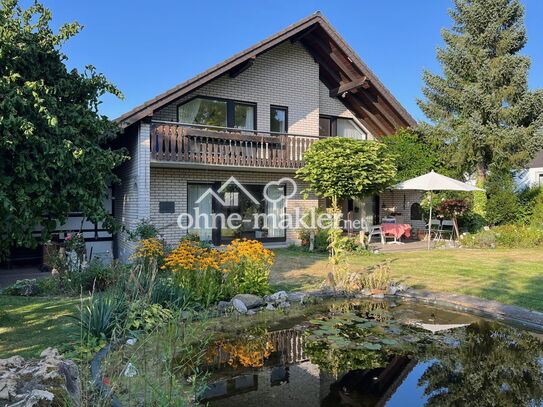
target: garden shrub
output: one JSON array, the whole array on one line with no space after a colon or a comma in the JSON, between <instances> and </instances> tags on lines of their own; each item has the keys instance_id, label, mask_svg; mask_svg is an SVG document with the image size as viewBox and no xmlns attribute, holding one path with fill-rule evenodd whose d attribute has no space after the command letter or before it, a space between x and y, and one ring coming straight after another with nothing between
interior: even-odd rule
<instances>
[{"instance_id":1,"label":"garden shrub","mask_svg":"<svg viewBox=\"0 0 543 407\"><path fill-rule=\"evenodd\" d=\"M536 204L536 200L543 192L543 188L539 187L525 187L517 192L519 205L517 217L517 224L530 224L531 222L534 211Z\"/></svg>"},{"instance_id":2,"label":"garden shrub","mask_svg":"<svg viewBox=\"0 0 543 407\"><path fill-rule=\"evenodd\" d=\"M156 238L159 234L157 227L152 224L149 219L143 219L139 221L136 227L133 231L127 231L128 238L133 241L136 241L149 239Z\"/></svg>"},{"instance_id":3,"label":"garden shrub","mask_svg":"<svg viewBox=\"0 0 543 407\"><path fill-rule=\"evenodd\" d=\"M485 208L485 216L488 222L494 225L499 225L513 223L517 221L519 210L519 202L518 197L515 191L516 187L513 175L510 171L497 170L490 173L485 183L485 187L488 197Z\"/></svg>"},{"instance_id":4,"label":"garden shrub","mask_svg":"<svg viewBox=\"0 0 543 407\"><path fill-rule=\"evenodd\" d=\"M159 327L163 326L174 317L173 311L158 304L150 304L142 300L129 303L127 309L121 328L124 331L136 332L141 331L149 332Z\"/></svg>"},{"instance_id":5,"label":"garden shrub","mask_svg":"<svg viewBox=\"0 0 543 407\"><path fill-rule=\"evenodd\" d=\"M528 248L537 247L543 245L543 231L536 228L524 225L509 225L496 226L488 230L483 230L475 234L469 234L462 237L462 245L466 247L493 247L516 248Z\"/></svg>"}]
</instances>

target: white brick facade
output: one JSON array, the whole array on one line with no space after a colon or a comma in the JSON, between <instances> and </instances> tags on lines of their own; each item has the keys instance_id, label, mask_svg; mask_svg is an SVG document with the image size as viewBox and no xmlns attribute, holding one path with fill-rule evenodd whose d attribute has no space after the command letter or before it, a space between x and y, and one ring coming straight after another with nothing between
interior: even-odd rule
<instances>
[{"instance_id":1,"label":"white brick facade","mask_svg":"<svg viewBox=\"0 0 543 407\"><path fill-rule=\"evenodd\" d=\"M131 159L121 165L116 171L122 183L115 186L115 216L117 223L129 230L133 230L139 220L149 218L150 188L150 124L141 122L132 129L120 136L126 140L126 146ZM117 237L117 257L125 263L133 252L132 242L128 241L125 230L121 230Z\"/></svg>"},{"instance_id":2,"label":"white brick facade","mask_svg":"<svg viewBox=\"0 0 543 407\"><path fill-rule=\"evenodd\" d=\"M232 176L244 184L255 184L264 185L271 181L277 181L284 177L290 177L294 174L290 174L238 171L198 170L191 169L163 168L151 167L151 197L150 206L152 223L158 227L160 232L169 243L175 243L187 233L176 225L179 214L188 212L187 203L187 184L191 182L223 182ZM308 185L297 180L297 193L287 202L286 212L295 218L296 212L295 208L299 206L301 215L309 208L318 206L318 199L313 195L304 200L303 191ZM175 213L159 213L159 205L161 201L175 202ZM298 238L296 230L287 230L287 242L296 242ZM287 195L292 194L292 187L287 183Z\"/></svg>"}]
</instances>

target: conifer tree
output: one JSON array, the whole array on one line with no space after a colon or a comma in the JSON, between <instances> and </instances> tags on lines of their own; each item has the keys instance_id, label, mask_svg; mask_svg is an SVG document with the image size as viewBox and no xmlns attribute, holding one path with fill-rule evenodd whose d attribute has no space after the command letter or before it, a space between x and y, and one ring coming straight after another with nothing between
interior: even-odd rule
<instances>
[{"instance_id":1,"label":"conifer tree","mask_svg":"<svg viewBox=\"0 0 543 407\"><path fill-rule=\"evenodd\" d=\"M445 45L437 50L437 58L442 67L442 74L435 74L425 70L423 76L425 84L423 91L424 99L417 102L433 125L423 123L420 130L446 146L444 161L475 176L482 185L488 173L494 166L513 170L523 168L543 145L543 90L529 91L527 77L530 66L530 57L518 54L527 42L524 20L524 8L519 0L454 0L454 8L448 11L454 22L451 29L442 29L442 35Z\"/></svg>"}]
</instances>

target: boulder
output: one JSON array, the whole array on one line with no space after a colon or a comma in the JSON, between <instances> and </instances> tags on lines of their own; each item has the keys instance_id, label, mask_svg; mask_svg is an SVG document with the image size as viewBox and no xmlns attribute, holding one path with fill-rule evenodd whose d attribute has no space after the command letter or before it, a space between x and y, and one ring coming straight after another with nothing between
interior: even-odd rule
<instances>
[{"instance_id":1,"label":"boulder","mask_svg":"<svg viewBox=\"0 0 543 407\"><path fill-rule=\"evenodd\" d=\"M273 304L269 303L266 306L266 310L271 310L271 311L275 310L275 308Z\"/></svg>"},{"instance_id":2,"label":"boulder","mask_svg":"<svg viewBox=\"0 0 543 407\"><path fill-rule=\"evenodd\" d=\"M73 361L65 359L56 349L49 348L41 353L40 358L26 360L19 356L15 356L8 359L0 360L0 406L30 407L34 406L45 407L63 405L67 399L75 406L80 405L81 393L81 385L79 373L77 366Z\"/></svg>"},{"instance_id":3,"label":"boulder","mask_svg":"<svg viewBox=\"0 0 543 407\"><path fill-rule=\"evenodd\" d=\"M287 297L288 301L293 302L303 302L304 298L307 295L303 292L300 291L296 292L291 292L287 294Z\"/></svg>"},{"instance_id":4,"label":"boulder","mask_svg":"<svg viewBox=\"0 0 543 407\"><path fill-rule=\"evenodd\" d=\"M278 291L270 296L271 301L272 301L277 304L284 302L288 300L288 294L284 291Z\"/></svg>"},{"instance_id":5,"label":"boulder","mask_svg":"<svg viewBox=\"0 0 543 407\"><path fill-rule=\"evenodd\" d=\"M278 308L288 308L292 305L288 302L281 302L278 306Z\"/></svg>"},{"instance_id":6,"label":"boulder","mask_svg":"<svg viewBox=\"0 0 543 407\"><path fill-rule=\"evenodd\" d=\"M240 313L243 314L247 313L248 310L245 304L240 300L236 298L235 297L232 301L232 304L235 309Z\"/></svg>"},{"instance_id":7,"label":"boulder","mask_svg":"<svg viewBox=\"0 0 543 407\"><path fill-rule=\"evenodd\" d=\"M264 301L262 297L256 295L250 294L237 294L232 300L233 304L235 300L238 300L242 302L248 310L249 309L256 308L264 305Z\"/></svg>"}]
</instances>

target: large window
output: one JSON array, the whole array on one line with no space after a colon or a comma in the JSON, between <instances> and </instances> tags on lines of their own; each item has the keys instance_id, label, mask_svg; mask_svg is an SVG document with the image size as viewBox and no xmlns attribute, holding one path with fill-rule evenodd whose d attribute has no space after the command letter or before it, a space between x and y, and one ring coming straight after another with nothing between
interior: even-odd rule
<instances>
[{"instance_id":1,"label":"large window","mask_svg":"<svg viewBox=\"0 0 543 407\"><path fill-rule=\"evenodd\" d=\"M227 102L219 100L202 98L195 98L179 107L179 122L184 123L227 127Z\"/></svg>"},{"instance_id":2,"label":"large window","mask_svg":"<svg viewBox=\"0 0 543 407\"><path fill-rule=\"evenodd\" d=\"M287 108L283 107L271 106L270 113L270 132L286 133L288 132L287 115Z\"/></svg>"},{"instance_id":3,"label":"large window","mask_svg":"<svg viewBox=\"0 0 543 407\"><path fill-rule=\"evenodd\" d=\"M184 123L234 128L252 130L256 130L256 105L254 104L229 100L217 99L202 97L197 97L183 104L178 107L178 121Z\"/></svg>"},{"instance_id":4,"label":"large window","mask_svg":"<svg viewBox=\"0 0 543 407\"><path fill-rule=\"evenodd\" d=\"M319 119L319 135L325 137L335 136L342 137L347 137L359 140L367 140L367 135L352 119L329 116L321 116Z\"/></svg>"}]
</instances>

